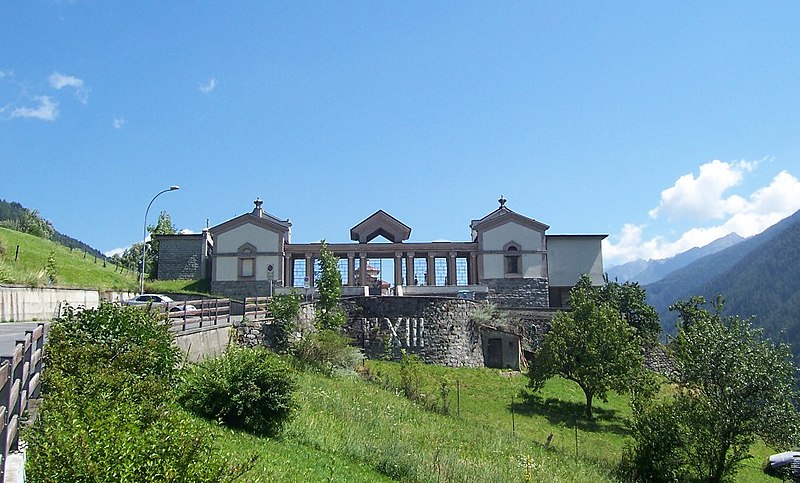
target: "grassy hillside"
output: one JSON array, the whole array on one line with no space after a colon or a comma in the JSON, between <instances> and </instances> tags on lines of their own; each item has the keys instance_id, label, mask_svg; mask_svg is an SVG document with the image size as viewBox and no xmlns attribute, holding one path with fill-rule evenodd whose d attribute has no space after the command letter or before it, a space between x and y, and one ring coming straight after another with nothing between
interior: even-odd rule
<instances>
[{"instance_id":1,"label":"grassy hillside","mask_svg":"<svg viewBox=\"0 0 800 483\"><path fill-rule=\"evenodd\" d=\"M104 267L103 260L79 250L72 250L54 242L12 230L0 228L0 243L5 251L0 257L1 268L0 273L4 282L35 286L47 285L48 281L44 270L50 253L54 252L57 280L54 285L68 287L101 288L123 290L134 290L137 286L137 276L127 271L122 272L114 265L108 264ZM16 247L19 246L19 253L15 262Z\"/></svg>"},{"instance_id":2,"label":"grassy hillside","mask_svg":"<svg viewBox=\"0 0 800 483\"><path fill-rule=\"evenodd\" d=\"M240 456L253 452L260 456L252 471L242 477L242 481L408 481L527 481L557 482L616 481L612 468L619 462L627 437L630 412L625 397L615 396L597 406L597 420L589 425L578 418L576 431L575 414L580 412L583 400L581 390L565 380L553 380L547 384L539 401L526 403L519 397L528 380L523 376L491 369L456 369L425 365L422 371L425 392L439 396L445 381L450 415L444 415L424 410L395 391L384 389L380 381L399 380L399 364L368 361L367 366L377 383L354 377L327 378L311 374L300 375L299 412L280 439L274 440L228 430L213 423L206 423L223 449ZM760 473L759 462L771 452L761 444L736 481L774 481ZM544 444L551 433L553 437L548 448ZM456 402L458 380L460 405ZM512 433L512 406L514 410L514 429ZM579 444L576 458L575 434Z\"/></svg>"}]
</instances>

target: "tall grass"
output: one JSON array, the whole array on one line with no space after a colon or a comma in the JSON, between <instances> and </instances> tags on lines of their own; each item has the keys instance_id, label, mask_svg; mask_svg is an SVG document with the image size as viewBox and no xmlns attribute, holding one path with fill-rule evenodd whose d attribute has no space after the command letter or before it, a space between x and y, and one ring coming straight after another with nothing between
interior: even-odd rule
<instances>
[{"instance_id":1,"label":"tall grass","mask_svg":"<svg viewBox=\"0 0 800 483\"><path fill-rule=\"evenodd\" d=\"M420 392L437 395L442 379L448 381L449 415L443 415L432 405L409 400L400 386L401 364L368 360L367 367L376 383L357 377L327 377L310 373L300 375L297 396L299 411L280 439L266 439L218 428L217 442L225 449L243 453L256 450L261 456L253 470L243 477L243 481L381 481L385 479L432 482L437 481L494 482L498 481L587 482L617 481L614 471L627 440L630 411L625 397L612 395L607 403L598 402L595 421L586 422L581 415L583 393L570 382L556 378L547 383L539 399L522 400L521 394L528 380L516 373L489 369L458 369L422 365ZM747 466L738 475L738 481L772 481L760 472L759 462L773 451L759 444ZM514 411L514 429L512 433L512 407ZM575 444L576 432L578 441L577 458Z\"/></svg>"}]
</instances>

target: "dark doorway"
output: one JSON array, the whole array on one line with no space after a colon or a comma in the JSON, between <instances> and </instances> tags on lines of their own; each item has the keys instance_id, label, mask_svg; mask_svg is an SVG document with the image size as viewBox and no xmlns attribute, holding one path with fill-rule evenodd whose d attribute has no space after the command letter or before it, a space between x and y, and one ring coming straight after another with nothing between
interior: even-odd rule
<instances>
[{"instance_id":1,"label":"dark doorway","mask_svg":"<svg viewBox=\"0 0 800 483\"><path fill-rule=\"evenodd\" d=\"M502 339L498 338L490 338L488 341L487 352L485 362L486 367L495 368L503 368Z\"/></svg>"}]
</instances>

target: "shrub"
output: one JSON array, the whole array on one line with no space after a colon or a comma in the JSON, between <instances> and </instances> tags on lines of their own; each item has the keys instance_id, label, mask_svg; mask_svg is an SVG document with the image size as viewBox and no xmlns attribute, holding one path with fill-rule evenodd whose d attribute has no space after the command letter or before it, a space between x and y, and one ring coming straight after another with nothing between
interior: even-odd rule
<instances>
[{"instance_id":1,"label":"shrub","mask_svg":"<svg viewBox=\"0 0 800 483\"><path fill-rule=\"evenodd\" d=\"M626 448L621 466L623 474L627 475L634 481L663 482L672 481L682 481L688 478L683 457L682 449L685 445L685 440L680 422L681 415L678 411L674 401L668 400L647 405L636 411L633 427L634 442Z\"/></svg>"},{"instance_id":2,"label":"shrub","mask_svg":"<svg viewBox=\"0 0 800 483\"><path fill-rule=\"evenodd\" d=\"M160 406L157 418L145 420L140 417L140 405L127 397L100 398L70 397L62 394L58 397L48 397L43 402L41 415L26 438L30 445L27 464L27 472L30 482L72 481L209 482L226 480L232 471L215 451L209 434L199 428L174 403Z\"/></svg>"},{"instance_id":3,"label":"shrub","mask_svg":"<svg viewBox=\"0 0 800 483\"><path fill-rule=\"evenodd\" d=\"M55 252L51 251L47 259L45 267L45 271L47 275L48 283L52 284L58 281L58 269L55 256Z\"/></svg>"},{"instance_id":4,"label":"shrub","mask_svg":"<svg viewBox=\"0 0 800 483\"><path fill-rule=\"evenodd\" d=\"M13 281L13 279L11 276L10 270L7 266L4 260L0 259L0 283L9 283Z\"/></svg>"},{"instance_id":5,"label":"shrub","mask_svg":"<svg viewBox=\"0 0 800 483\"><path fill-rule=\"evenodd\" d=\"M363 359L363 355L359 348L350 345L352 340L334 330L321 330L306 336L295 344L295 355L298 362L303 367L318 371L328 376L332 375L337 371L353 371L358 364Z\"/></svg>"},{"instance_id":6,"label":"shrub","mask_svg":"<svg viewBox=\"0 0 800 483\"><path fill-rule=\"evenodd\" d=\"M276 328L274 335L274 346L276 351L283 353L288 351L291 345L290 340L292 334L296 329L296 320L301 306L302 298L296 291L292 290L291 294L281 294L272 296L268 303L269 310L274 319L274 323Z\"/></svg>"},{"instance_id":7,"label":"shrub","mask_svg":"<svg viewBox=\"0 0 800 483\"><path fill-rule=\"evenodd\" d=\"M219 421L231 427L240 428L258 434L276 435L291 417L295 408L292 398L296 385L291 369L279 356L263 348L245 348L231 347L221 356L207 360L189 367L179 388L178 400L184 407L200 416Z\"/></svg>"},{"instance_id":8,"label":"shrub","mask_svg":"<svg viewBox=\"0 0 800 483\"><path fill-rule=\"evenodd\" d=\"M176 376L176 368L181 359L180 352L173 342L174 338L170 331L165 316L137 307L126 307L103 302L98 309L77 310L70 306L66 307L64 315L51 326L48 338L48 349L45 361L52 374L60 372L68 376L81 376L72 369L76 362L96 370L108 367L140 377L149 376L172 379Z\"/></svg>"},{"instance_id":9,"label":"shrub","mask_svg":"<svg viewBox=\"0 0 800 483\"><path fill-rule=\"evenodd\" d=\"M228 467L214 448L209 435L194 423L175 403L172 389L179 354L163 320L152 312L136 308L102 304L98 309L78 310L68 307L64 317L53 323L48 336L43 383L43 401L37 422L26 431L25 439L29 442L27 473L31 481L217 481L233 478L235 469Z\"/></svg>"},{"instance_id":10,"label":"shrub","mask_svg":"<svg viewBox=\"0 0 800 483\"><path fill-rule=\"evenodd\" d=\"M410 355L403 352L400 364L400 388L405 396L409 399L419 402L422 398L422 379L421 375L422 361L420 357L416 355Z\"/></svg>"}]
</instances>

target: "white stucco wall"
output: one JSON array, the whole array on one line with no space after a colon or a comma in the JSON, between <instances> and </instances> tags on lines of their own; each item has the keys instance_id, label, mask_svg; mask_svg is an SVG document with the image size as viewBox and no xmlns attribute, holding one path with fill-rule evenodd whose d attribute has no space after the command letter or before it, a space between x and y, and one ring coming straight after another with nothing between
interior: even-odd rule
<instances>
[{"instance_id":1,"label":"white stucco wall","mask_svg":"<svg viewBox=\"0 0 800 483\"><path fill-rule=\"evenodd\" d=\"M502 250L508 242L513 241L519 244L522 250L542 250L542 232L518 224L513 222L509 222L502 225L487 230L483 235L483 242L482 246L483 250Z\"/></svg>"},{"instance_id":2,"label":"white stucco wall","mask_svg":"<svg viewBox=\"0 0 800 483\"><path fill-rule=\"evenodd\" d=\"M256 256L255 278L251 280L262 281L268 280L268 265L273 264L273 280L282 280L283 266L282 258L279 254L281 237L279 233L249 223L234 228L218 235L215 240L215 251L216 255L213 281L234 281L239 280L238 264L239 260L237 254L241 246L248 243L253 245L260 254Z\"/></svg>"},{"instance_id":3,"label":"white stucco wall","mask_svg":"<svg viewBox=\"0 0 800 483\"><path fill-rule=\"evenodd\" d=\"M604 272L601 245L601 237L576 236L574 237L547 237L547 244L549 280L550 286L570 287L575 285L582 274L588 273L593 284L602 285Z\"/></svg>"},{"instance_id":4,"label":"white stucco wall","mask_svg":"<svg viewBox=\"0 0 800 483\"><path fill-rule=\"evenodd\" d=\"M486 231L483 235L482 250L487 251L496 251L503 250L510 241L519 244L521 251L542 251L542 238L543 232L512 222L504 224ZM546 275L545 267L542 261L542 254L521 254L521 274L509 275L509 277L540 278ZM484 253L483 258L483 269L482 278L487 279L506 278L505 269L505 253Z\"/></svg>"},{"instance_id":5,"label":"white stucco wall","mask_svg":"<svg viewBox=\"0 0 800 483\"><path fill-rule=\"evenodd\" d=\"M252 224L245 224L220 234L215 238L215 252L220 254L227 253L235 253L244 243L249 243L256 247L258 252L278 252L280 245L280 234Z\"/></svg>"}]
</instances>

